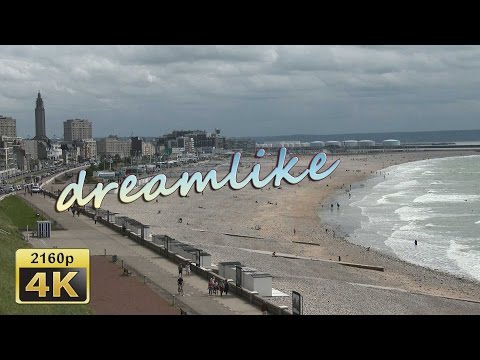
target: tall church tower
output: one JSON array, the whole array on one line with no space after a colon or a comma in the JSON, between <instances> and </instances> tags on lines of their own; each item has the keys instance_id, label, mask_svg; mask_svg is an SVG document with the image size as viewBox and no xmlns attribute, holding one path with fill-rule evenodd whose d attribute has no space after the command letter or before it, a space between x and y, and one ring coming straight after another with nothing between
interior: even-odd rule
<instances>
[{"instance_id":1,"label":"tall church tower","mask_svg":"<svg viewBox=\"0 0 480 360\"><path fill-rule=\"evenodd\" d=\"M48 140L47 135L46 137L45 116L45 110L42 97L41 96L40 92L38 92L38 95L36 100L35 117L35 121L36 135L34 139L39 140Z\"/></svg>"}]
</instances>

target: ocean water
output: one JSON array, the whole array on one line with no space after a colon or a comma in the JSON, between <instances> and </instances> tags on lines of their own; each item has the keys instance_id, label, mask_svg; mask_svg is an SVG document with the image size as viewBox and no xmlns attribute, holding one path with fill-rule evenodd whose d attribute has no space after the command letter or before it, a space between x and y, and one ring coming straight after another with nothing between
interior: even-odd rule
<instances>
[{"instance_id":1,"label":"ocean water","mask_svg":"<svg viewBox=\"0 0 480 360\"><path fill-rule=\"evenodd\" d=\"M480 142L480 130L459 130L453 131L431 131L409 132L397 132L375 133L350 133L342 134L320 135L297 135L271 136L255 137L256 141L261 143L265 142L286 140L299 141L312 141L321 140L323 141L357 139L355 140L367 139L372 140L378 143L386 139L395 139L400 140L402 144L408 143L412 144L419 143L424 143L453 142L459 145L478 145Z\"/></svg>"},{"instance_id":2,"label":"ocean water","mask_svg":"<svg viewBox=\"0 0 480 360\"><path fill-rule=\"evenodd\" d=\"M390 167L363 183L355 185L352 189L350 200L347 194L343 194L336 199L341 205L340 210L324 210L321 215L327 222L339 225L347 232L349 241L395 255L405 261L480 281L480 155L445 158L419 161ZM414 246L414 239L419 243Z\"/></svg>"}]
</instances>

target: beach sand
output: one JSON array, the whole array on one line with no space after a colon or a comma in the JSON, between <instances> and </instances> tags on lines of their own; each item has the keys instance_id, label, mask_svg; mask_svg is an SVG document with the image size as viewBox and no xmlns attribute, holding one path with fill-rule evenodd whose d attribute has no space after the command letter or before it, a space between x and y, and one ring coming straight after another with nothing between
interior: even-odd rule
<instances>
[{"instance_id":1,"label":"beach sand","mask_svg":"<svg viewBox=\"0 0 480 360\"><path fill-rule=\"evenodd\" d=\"M268 186L262 189L255 189L250 186L235 192L227 187L213 192L209 187L202 195L191 191L187 197L172 195L148 203L138 200L130 204L121 204L115 195L107 195L101 207L120 213L152 226L152 234L166 234L180 241L190 243L211 253L213 263L224 261L240 261L246 265L273 274L273 287L289 295L293 289L304 295L305 314L458 314L471 313L480 314L480 303L450 300L442 297L464 298L480 301L480 284L470 280L403 262L393 257L346 242L339 228L333 229L323 223L318 213L322 205L329 206L334 196L343 193L350 185L363 181L372 176L384 176L374 172L396 164L430 158L477 154L473 151L451 151L387 152L374 155L355 154L338 156L334 154L328 155L327 165L338 158L342 162L330 177L321 181L304 180L298 185L283 184L278 188ZM242 160L239 179L243 178L257 161L262 165L262 176L266 175L276 164L276 155L262 159L248 158ZM385 272L343 266L336 262L339 255L343 261L385 267ZM324 262L270 256L274 252L333 261ZM312 156L300 156L299 163L292 172L296 174L307 168ZM279 304L291 306L291 297L279 297L271 300ZM216 167L220 177L228 171L229 161ZM178 168L169 181L175 181L183 170ZM230 233L253 236L259 238L248 238L226 235ZM318 246L295 243L291 241L313 242ZM191 167L189 171L197 171L198 167ZM429 294L435 296L424 296L418 294ZM210 166L203 166L206 171Z\"/></svg>"}]
</instances>

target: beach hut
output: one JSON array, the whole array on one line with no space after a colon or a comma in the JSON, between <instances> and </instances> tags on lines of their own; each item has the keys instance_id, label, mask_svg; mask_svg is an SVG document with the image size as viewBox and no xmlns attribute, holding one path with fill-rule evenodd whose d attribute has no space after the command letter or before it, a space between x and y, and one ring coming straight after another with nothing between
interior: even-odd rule
<instances>
[{"instance_id":1,"label":"beach hut","mask_svg":"<svg viewBox=\"0 0 480 360\"><path fill-rule=\"evenodd\" d=\"M272 296L272 275L268 274L269 273L255 271L253 272L248 271L243 273L243 287L251 291L256 291L261 296Z\"/></svg>"}]
</instances>

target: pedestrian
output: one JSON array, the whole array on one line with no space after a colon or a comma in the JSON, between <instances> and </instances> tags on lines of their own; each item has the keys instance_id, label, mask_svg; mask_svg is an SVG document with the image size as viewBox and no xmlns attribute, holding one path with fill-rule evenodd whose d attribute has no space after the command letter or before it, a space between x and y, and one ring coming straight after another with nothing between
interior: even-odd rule
<instances>
[{"instance_id":1,"label":"pedestrian","mask_svg":"<svg viewBox=\"0 0 480 360\"><path fill-rule=\"evenodd\" d=\"M339 203L337 201L337 209L341 208L340 207Z\"/></svg>"},{"instance_id":2,"label":"pedestrian","mask_svg":"<svg viewBox=\"0 0 480 360\"><path fill-rule=\"evenodd\" d=\"M190 263L187 263L185 269L187 277L188 276L190 276L191 271L190 267Z\"/></svg>"},{"instance_id":3,"label":"pedestrian","mask_svg":"<svg viewBox=\"0 0 480 360\"><path fill-rule=\"evenodd\" d=\"M182 295L183 297L183 280L182 276L179 276L177 281L178 287L178 293Z\"/></svg>"},{"instance_id":4,"label":"pedestrian","mask_svg":"<svg viewBox=\"0 0 480 360\"><path fill-rule=\"evenodd\" d=\"M74 218L75 214L75 210L73 207L72 211L72 215Z\"/></svg>"},{"instance_id":5,"label":"pedestrian","mask_svg":"<svg viewBox=\"0 0 480 360\"><path fill-rule=\"evenodd\" d=\"M80 209L77 209L77 217L81 216L80 215Z\"/></svg>"},{"instance_id":6,"label":"pedestrian","mask_svg":"<svg viewBox=\"0 0 480 360\"><path fill-rule=\"evenodd\" d=\"M223 281L220 281L219 286L220 296L223 297L224 288Z\"/></svg>"},{"instance_id":7,"label":"pedestrian","mask_svg":"<svg viewBox=\"0 0 480 360\"><path fill-rule=\"evenodd\" d=\"M293 232L295 236L296 233L296 229L294 227Z\"/></svg>"},{"instance_id":8,"label":"pedestrian","mask_svg":"<svg viewBox=\"0 0 480 360\"><path fill-rule=\"evenodd\" d=\"M215 278L214 284L213 291L214 289L214 294L217 295L219 290L219 285L217 280Z\"/></svg>"},{"instance_id":9,"label":"pedestrian","mask_svg":"<svg viewBox=\"0 0 480 360\"><path fill-rule=\"evenodd\" d=\"M213 287L212 279L209 279L208 284L208 294L211 295L212 295Z\"/></svg>"},{"instance_id":10,"label":"pedestrian","mask_svg":"<svg viewBox=\"0 0 480 360\"><path fill-rule=\"evenodd\" d=\"M183 267L182 263L179 263L178 267L179 275L180 276L184 275L183 274Z\"/></svg>"},{"instance_id":11,"label":"pedestrian","mask_svg":"<svg viewBox=\"0 0 480 360\"><path fill-rule=\"evenodd\" d=\"M228 294L228 290L230 287L229 283L228 285L228 281L226 278L225 281L223 283L223 291L225 294L226 295Z\"/></svg>"},{"instance_id":12,"label":"pedestrian","mask_svg":"<svg viewBox=\"0 0 480 360\"><path fill-rule=\"evenodd\" d=\"M417 242L416 238L414 242L415 246L417 246Z\"/></svg>"},{"instance_id":13,"label":"pedestrian","mask_svg":"<svg viewBox=\"0 0 480 360\"><path fill-rule=\"evenodd\" d=\"M93 219L95 224L97 223L97 215L94 215Z\"/></svg>"}]
</instances>

